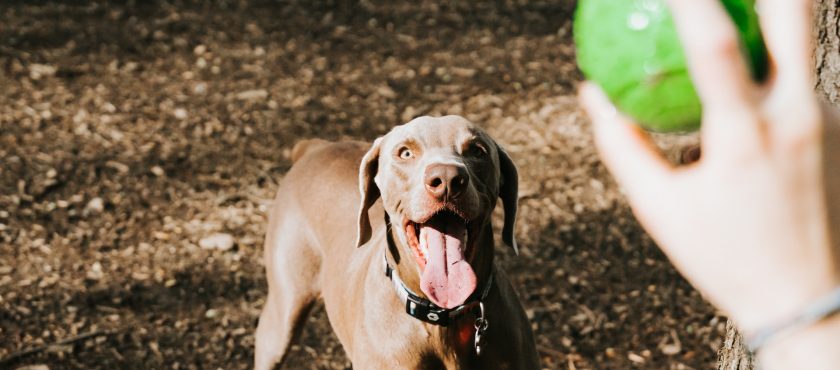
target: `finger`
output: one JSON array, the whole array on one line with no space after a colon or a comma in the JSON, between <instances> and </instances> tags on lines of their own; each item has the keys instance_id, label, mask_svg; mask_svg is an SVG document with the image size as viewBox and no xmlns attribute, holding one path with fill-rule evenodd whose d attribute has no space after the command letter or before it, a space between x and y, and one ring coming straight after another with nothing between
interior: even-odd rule
<instances>
[{"instance_id":1,"label":"finger","mask_svg":"<svg viewBox=\"0 0 840 370\"><path fill-rule=\"evenodd\" d=\"M600 89L591 83L584 83L581 88L580 95L584 107L592 120L594 129L596 145L604 163L613 175L616 180L624 189L631 202L637 204L642 203L664 185L672 168L658 150L644 131L626 118L617 113L616 109Z\"/></svg>"},{"instance_id":2,"label":"finger","mask_svg":"<svg viewBox=\"0 0 840 370\"><path fill-rule=\"evenodd\" d=\"M751 80L741 49L740 42L734 25L719 0L669 0L669 4L683 45L692 79L703 104L703 153L713 157L732 157L734 151L743 151L755 148L760 137L759 121L755 119L757 88Z\"/></svg>"},{"instance_id":3,"label":"finger","mask_svg":"<svg viewBox=\"0 0 840 370\"><path fill-rule=\"evenodd\" d=\"M793 93L810 92L812 87L811 59L812 53L811 41L812 19L812 0L758 0L760 19L763 33L768 49L774 63L777 86L783 86L784 90Z\"/></svg>"},{"instance_id":4,"label":"finger","mask_svg":"<svg viewBox=\"0 0 840 370\"><path fill-rule=\"evenodd\" d=\"M768 117L774 117L770 133L774 142L786 145L798 145L811 139L820 130L819 105L813 90L811 27L812 28L812 0L759 0L762 29L774 66L774 80L771 91L765 101L765 112Z\"/></svg>"},{"instance_id":5,"label":"finger","mask_svg":"<svg viewBox=\"0 0 840 370\"><path fill-rule=\"evenodd\" d=\"M746 105L752 103L751 95L754 88L750 80L749 74L742 53L735 27L719 0L669 0L672 15L686 54L687 63L699 96L707 108L715 108Z\"/></svg>"}]
</instances>

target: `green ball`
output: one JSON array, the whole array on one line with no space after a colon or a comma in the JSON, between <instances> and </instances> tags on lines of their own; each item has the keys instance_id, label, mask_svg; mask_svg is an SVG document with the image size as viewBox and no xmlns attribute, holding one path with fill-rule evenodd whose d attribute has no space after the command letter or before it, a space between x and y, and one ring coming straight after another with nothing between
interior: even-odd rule
<instances>
[{"instance_id":1,"label":"green ball","mask_svg":"<svg viewBox=\"0 0 840 370\"><path fill-rule=\"evenodd\" d=\"M574 32L578 63L586 78L598 84L621 111L649 130L664 132L683 132L699 129L701 116L701 104L691 80L684 53L669 10L664 0L579 0L574 23ZM754 0L721 0L733 20L739 33L745 57L755 80L763 81L767 75L768 65L767 51L762 37Z\"/></svg>"}]
</instances>

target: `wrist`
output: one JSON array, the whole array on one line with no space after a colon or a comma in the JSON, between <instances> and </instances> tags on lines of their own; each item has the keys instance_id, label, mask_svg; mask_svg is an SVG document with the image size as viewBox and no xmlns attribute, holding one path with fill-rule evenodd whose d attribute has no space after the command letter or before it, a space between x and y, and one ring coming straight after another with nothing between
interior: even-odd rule
<instances>
[{"instance_id":1,"label":"wrist","mask_svg":"<svg viewBox=\"0 0 840 370\"><path fill-rule=\"evenodd\" d=\"M834 315L814 324L791 333L770 342L759 352L759 359L765 370L805 368L811 370L836 369L840 361L840 351L837 351L837 343L840 343L840 315Z\"/></svg>"},{"instance_id":2,"label":"wrist","mask_svg":"<svg viewBox=\"0 0 840 370\"><path fill-rule=\"evenodd\" d=\"M744 333L751 335L774 326L783 324L799 316L829 295L835 294L840 285L840 281L835 274L826 269L826 274L812 274L806 278L798 279L786 279L772 283L763 284L752 294L743 296L747 301L732 310L732 316Z\"/></svg>"}]
</instances>

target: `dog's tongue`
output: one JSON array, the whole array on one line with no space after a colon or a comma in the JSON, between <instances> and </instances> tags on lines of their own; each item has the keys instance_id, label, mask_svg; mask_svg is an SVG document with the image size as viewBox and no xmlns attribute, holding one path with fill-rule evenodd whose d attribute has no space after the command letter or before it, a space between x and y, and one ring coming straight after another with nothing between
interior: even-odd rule
<instances>
[{"instance_id":1,"label":"dog's tongue","mask_svg":"<svg viewBox=\"0 0 840 370\"><path fill-rule=\"evenodd\" d=\"M452 308L464 303L476 288L476 277L474 271L465 259L462 250L466 234L465 226L460 222L439 222L422 226L420 232L420 243L425 243L427 248L427 261L421 277L421 289L432 302L443 308Z\"/></svg>"}]
</instances>

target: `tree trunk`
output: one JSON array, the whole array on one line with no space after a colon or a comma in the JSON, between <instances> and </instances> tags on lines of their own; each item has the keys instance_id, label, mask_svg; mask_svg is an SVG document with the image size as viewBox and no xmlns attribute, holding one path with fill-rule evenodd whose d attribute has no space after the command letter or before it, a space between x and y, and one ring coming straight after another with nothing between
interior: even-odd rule
<instances>
[{"instance_id":1,"label":"tree trunk","mask_svg":"<svg viewBox=\"0 0 840 370\"><path fill-rule=\"evenodd\" d=\"M825 99L840 108L840 0L814 0L814 22L815 56L816 89ZM727 325L727 332L724 343L719 351L718 370L751 370L759 368L756 361L746 348L740 335L731 320ZM836 136L836 131L831 133Z\"/></svg>"},{"instance_id":2,"label":"tree trunk","mask_svg":"<svg viewBox=\"0 0 840 370\"><path fill-rule=\"evenodd\" d=\"M815 21L814 36L816 40L815 60L816 70L816 90L836 106L840 106L840 0L815 0Z\"/></svg>"},{"instance_id":3,"label":"tree trunk","mask_svg":"<svg viewBox=\"0 0 840 370\"><path fill-rule=\"evenodd\" d=\"M727 333L723 345L719 351L718 370L751 370L755 368L755 362L753 357L746 348L743 339L736 329L734 324L731 320L727 322Z\"/></svg>"}]
</instances>

